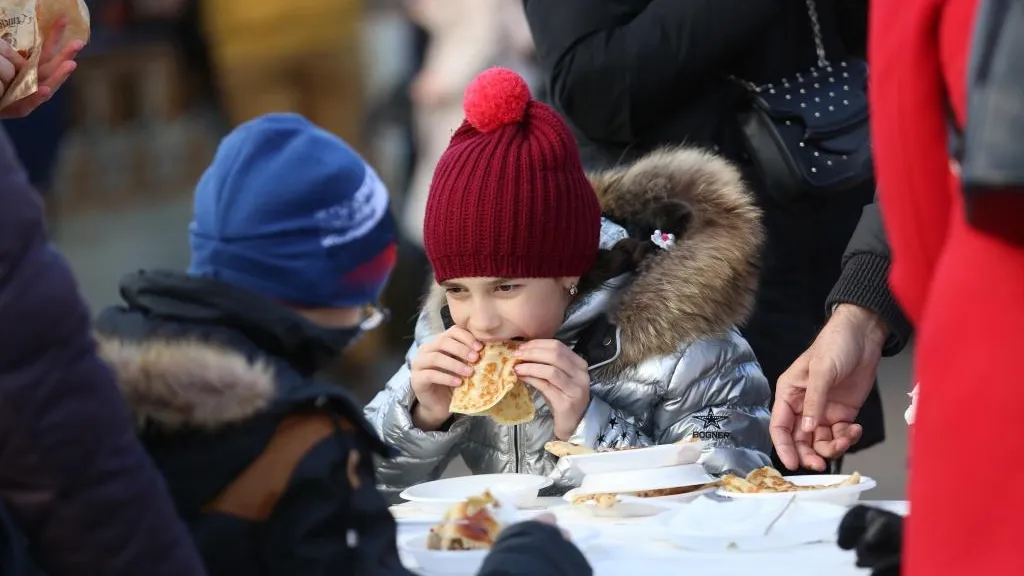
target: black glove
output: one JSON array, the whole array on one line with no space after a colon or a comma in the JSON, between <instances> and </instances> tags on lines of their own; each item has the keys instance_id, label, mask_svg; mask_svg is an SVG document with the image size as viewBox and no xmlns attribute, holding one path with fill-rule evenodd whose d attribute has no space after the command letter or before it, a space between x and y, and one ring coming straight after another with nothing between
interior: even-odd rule
<instances>
[{"instance_id":1,"label":"black glove","mask_svg":"<svg viewBox=\"0 0 1024 576\"><path fill-rule=\"evenodd\" d=\"M838 532L838 545L845 550L855 550L857 557L857 567L872 568L872 576L899 576L904 518L900 515L881 509L858 505L851 509L844 517L840 524Z\"/></svg>"}]
</instances>

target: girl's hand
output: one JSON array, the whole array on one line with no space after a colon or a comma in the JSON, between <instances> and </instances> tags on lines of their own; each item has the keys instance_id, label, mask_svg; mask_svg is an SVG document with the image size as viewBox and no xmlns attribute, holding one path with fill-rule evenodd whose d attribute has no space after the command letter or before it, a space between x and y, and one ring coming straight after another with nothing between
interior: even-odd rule
<instances>
[{"instance_id":1,"label":"girl's hand","mask_svg":"<svg viewBox=\"0 0 1024 576\"><path fill-rule=\"evenodd\" d=\"M7 119L24 117L50 99L56 90L60 88L77 66L74 59L84 47L84 43L76 40L63 44L64 34L67 28L67 20L60 17L55 23L52 29L47 33L38 65L38 88L34 93L8 105L0 111L0 118ZM0 79L3 83L3 94L8 89L14 76L8 78L9 68L19 71L27 64L26 60L5 42L0 42Z\"/></svg>"},{"instance_id":2,"label":"girl's hand","mask_svg":"<svg viewBox=\"0 0 1024 576\"><path fill-rule=\"evenodd\" d=\"M427 431L436 430L453 415L449 409L453 389L461 385L463 377L471 375L474 369L468 364L477 361L482 346L467 330L454 326L430 342L420 347L411 363L411 385L417 401L412 414L413 422L419 429Z\"/></svg>"},{"instance_id":3,"label":"girl's hand","mask_svg":"<svg viewBox=\"0 0 1024 576\"><path fill-rule=\"evenodd\" d=\"M590 380L587 362L558 340L533 340L522 345L516 353L520 363L516 365L515 370L522 381L535 388L543 395L550 407L554 420L555 437L560 440L568 440L576 430L590 402Z\"/></svg>"}]
</instances>

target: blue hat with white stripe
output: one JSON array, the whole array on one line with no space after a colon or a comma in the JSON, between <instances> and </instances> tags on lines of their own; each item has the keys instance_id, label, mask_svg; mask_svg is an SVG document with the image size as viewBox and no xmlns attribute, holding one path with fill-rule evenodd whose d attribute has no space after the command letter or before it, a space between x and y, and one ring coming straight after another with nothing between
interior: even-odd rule
<instances>
[{"instance_id":1,"label":"blue hat with white stripe","mask_svg":"<svg viewBox=\"0 0 1024 576\"><path fill-rule=\"evenodd\" d=\"M274 113L244 123L222 140L214 159L198 183L194 200L194 216L189 228L192 257L189 274L217 279L291 304L312 307L352 307L376 302L396 262L396 236L387 189L373 169L345 142L296 114Z\"/></svg>"}]
</instances>

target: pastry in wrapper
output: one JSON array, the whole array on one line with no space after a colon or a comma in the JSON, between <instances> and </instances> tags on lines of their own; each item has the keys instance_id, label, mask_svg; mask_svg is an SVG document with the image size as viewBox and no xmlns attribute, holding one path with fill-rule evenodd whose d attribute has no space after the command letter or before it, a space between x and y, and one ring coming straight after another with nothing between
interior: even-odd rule
<instances>
[{"instance_id":1,"label":"pastry in wrapper","mask_svg":"<svg viewBox=\"0 0 1024 576\"><path fill-rule=\"evenodd\" d=\"M67 20L67 27L63 37L63 43L73 40L88 42L90 35L90 14L83 0L0 0L0 39L6 42L27 60L27 65L20 70L12 83L0 97L0 108L34 93L38 88L38 68L44 41L58 19L64 16Z\"/></svg>"},{"instance_id":2,"label":"pastry in wrapper","mask_svg":"<svg viewBox=\"0 0 1024 576\"><path fill-rule=\"evenodd\" d=\"M838 483L827 485L798 485L786 480L778 470L770 467L762 467L751 472L744 478L729 474L722 477L721 481L725 491L740 493L776 493L818 490L856 485L861 482L861 475L857 472L853 472L849 477Z\"/></svg>"},{"instance_id":3,"label":"pastry in wrapper","mask_svg":"<svg viewBox=\"0 0 1024 576\"><path fill-rule=\"evenodd\" d=\"M451 551L490 549L498 537L503 527L492 513L491 508L498 505L490 493L486 491L483 495L469 498L449 509L440 524L431 527L427 539L427 549Z\"/></svg>"}]
</instances>

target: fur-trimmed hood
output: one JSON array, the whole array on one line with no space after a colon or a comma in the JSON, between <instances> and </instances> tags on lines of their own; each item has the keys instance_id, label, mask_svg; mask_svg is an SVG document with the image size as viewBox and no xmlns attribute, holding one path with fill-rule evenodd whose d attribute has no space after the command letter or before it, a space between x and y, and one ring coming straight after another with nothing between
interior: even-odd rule
<instances>
[{"instance_id":1,"label":"fur-trimmed hood","mask_svg":"<svg viewBox=\"0 0 1024 576\"><path fill-rule=\"evenodd\" d=\"M99 334L97 338L99 353L115 372L119 386L133 414L142 421L152 421L167 429L185 426L210 429L244 420L268 407L275 398L277 380L274 367L263 360L251 360L238 351L197 340L174 340L162 339L130 341Z\"/></svg>"},{"instance_id":2,"label":"fur-trimmed hood","mask_svg":"<svg viewBox=\"0 0 1024 576\"><path fill-rule=\"evenodd\" d=\"M339 388L316 380L314 376L339 357L348 338L344 334L317 326L294 311L256 293L212 279L172 271L146 270L127 275L119 285L124 304L104 309L95 322L99 352L112 368L130 407L139 419L170 428L184 426L209 429L244 420L278 402L289 403L337 397Z\"/></svg>"},{"instance_id":3,"label":"fur-trimmed hood","mask_svg":"<svg viewBox=\"0 0 1024 576\"><path fill-rule=\"evenodd\" d=\"M725 159L701 150L686 147L660 149L627 166L589 176L606 218L648 235L658 229L678 236L671 248L648 257L630 283L617 290L617 305L608 313L621 330L621 349L616 365L624 366L676 351L681 343L719 336L746 321L754 305L764 235L761 213L737 169ZM434 284L423 308L433 328L440 333L444 326L439 313L445 302L444 290ZM625 236L619 224L605 223L602 238Z\"/></svg>"}]
</instances>

